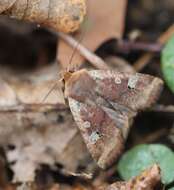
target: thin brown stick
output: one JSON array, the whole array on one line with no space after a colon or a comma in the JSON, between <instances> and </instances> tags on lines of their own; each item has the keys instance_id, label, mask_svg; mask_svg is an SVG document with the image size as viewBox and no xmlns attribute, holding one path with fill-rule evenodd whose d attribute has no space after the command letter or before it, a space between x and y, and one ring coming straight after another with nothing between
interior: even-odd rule
<instances>
[{"instance_id":1,"label":"thin brown stick","mask_svg":"<svg viewBox=\"0 0 174 190\"><path fill-rule=\"evenodd\" d=\"M134 67L136 71L140 71L149 63L152 58L154 54L152 53L147 53L145 54L139 59L135 62ZM174 34L174 25L173 25L169 27L167 31L166 31L158 38L157 42L161 44L161 45L165 44L170 37Z\"/></svg>"},{"instance_id":2,"label":"thin brown stick","mask_svg":"<svg viewBox=\"0 0 174 190\"><path fill-rule=\"evenodd\" d=\"M157 53L160 52L163 46L158 42L152 43L143 42L139 41L125 40L122 39L118 41L116 45L116 51L120 52L124 52L128 53L132 51L136 51L139 50L151 52Z\"/></svg>"},{"instance_id":3,"label":"thin brown stick","mask_svg":"<svg viewBox=\"0 0 174 190\"><path fill-rule=\"evenodd\" d=\"M77 177L88 180L91 179L92 179L93 175L90 173L83 173L85 172L80 173L76 173L69 171L65 169L62 169L62 173L67 176L72 176Z\"/></svg>"},{"instance_id":4,"label":"thin brown stick","mask_svg":"<svg viewBox=\"0 0 174 190\"><path fill-rule=\"evenodd\" d=\"M57 111L61 110L68 109L68 106L67 106L63 104L19 104L21 105L11 106L1 106L0 109L0 113L17 112L42 112L40 113L46 112L51 110L52 111Z\"/></svg>"},{"instance_id":5,"label":"thin brown stick","mask_svg":"<svg viewBox=\"0 0 174 190\"><path fill-rule=\"evenodd\" d=\"M75 39L69 35L59 32L57 32L58 36L71 46L74 48L76 48L79 53L95 67L98 69L109 69L108 65L107 65L103 59L99 57L84 46L77 41L75 40L77 39Z\"/></svg>"}]
</instances>

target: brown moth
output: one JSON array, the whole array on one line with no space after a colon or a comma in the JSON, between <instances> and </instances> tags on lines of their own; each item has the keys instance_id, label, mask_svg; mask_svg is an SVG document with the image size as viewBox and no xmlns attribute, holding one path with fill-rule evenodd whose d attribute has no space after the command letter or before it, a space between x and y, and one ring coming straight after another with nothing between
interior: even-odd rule
<instances>
[{"instance_id":1,"label":"brown moth","mask_svg":"<svg viewBox=\"0 0 174 190\"><path fill-rule=\"evenodd\" d=\"M148 75L136 73L134 74L122 73L112 70L93 70L89 71L84 69L74 72L65 72L64 77L65 87L64 92L65 96L68 100L70 109L73 115L74 119L78 126L89 151L94 159L100 167L104 169L114 163L120 155L124 147L124 144L128 135L131 121L132 122L138 111L144 110L154 104L159 96L164 82L161 79Z\"/></svg>"}]
</instances>

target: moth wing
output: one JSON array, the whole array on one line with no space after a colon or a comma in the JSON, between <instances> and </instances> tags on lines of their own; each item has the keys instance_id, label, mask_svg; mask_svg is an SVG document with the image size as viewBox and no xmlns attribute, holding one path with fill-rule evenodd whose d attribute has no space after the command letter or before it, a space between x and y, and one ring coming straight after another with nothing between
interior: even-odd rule
<instances>
[{"instance_id":1,"label":"moth wing","mask_svg":"<svg viewBox=\"0 0 174 190\"><path fill-rule=\"evenodd\" d=\"M65 95L68 99L70 108L76 122L81 132L85 142L92 156L97 162L100 167L105 168L113 163L118 157L123 149L125 140L129 131L130 124L132 119L136 114L138 110L142 110L150 106L155 102L159 95L162 87L162 81L158 78L142 74L125 74L112 71L103 71L97 70L92 71L80 70L80 71L73 73L65 83Z\"/></svg>"},{"instance_id":2,"label":"moth wing","mask_svg":"<svg viewBox=\"0 0 174 190\"><path fill-rule=\"evenodd\" d=\"M76 122L79 128L85 142L89 151L94 159L101 168L105 168L112 164L118 158L122 151L124 147L124 143L125 139L123 135L122 131L129 128L129 119L126 115L122 115L118 112L116 112L108 108L103 108L98 106L85 104L77 101L76 99L68 98L71 111ZM118 125L122 126L121 130ZM115 117L116 118L112 118L112 116Z\"/></svg>"},{"instance_id":3,"label":"moth wing","mask_svg":"<svg viewBox=\"0 0 174 190\"><path fill-rule=\"evenodd\" d=\"M131 109L135 111L143 110L149 107L156 102L161 92L163 85L163 81L160 79L156 77L151 76L151 75L136 73L135 74L121 73L111 70L103 71L105 70L94 70L88 72L89 74L96 83L97 89L97 93L101 95L101 96L112 104L116 109L121 105L127 108Z\"/></svg>"}]
</instances>

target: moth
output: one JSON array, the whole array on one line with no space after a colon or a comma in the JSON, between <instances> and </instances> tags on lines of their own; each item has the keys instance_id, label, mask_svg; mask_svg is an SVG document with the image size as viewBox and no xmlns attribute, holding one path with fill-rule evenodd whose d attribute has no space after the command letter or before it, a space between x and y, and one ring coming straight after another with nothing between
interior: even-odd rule
<instances>
[{"instance_id":1,"label":"moth","mask_svg":"<svg viewBox=\"0 0 174 190\"><path fill-rule=\"evenodd\" d=\"M113 164L118 159L122 152L133 120L139 111L142 111L152 106L157 100L163 88L163 81L159 78L145 74L135 73L131 66L131 71L127 72L119 72L115 69L112 70L104 61L99 67L103 69L93 70L81 69L75 72L71 64L77 49L80 43L76 42L68 66L68 70L63 73L63 91L65 99L68 101L69 107L86 145L91 155L98 165L101 168L105 169ZM75 40L72 38L66 42L71 42ZM89 53L90 53L83 45L83 49ZM95 59L100 57L93 56L94 60ZM96 68L98 66L93 63ZM117 64L117 69L120 68ZM64 37L62 38L66 41ZM49 95L49 92L46 97Z\"/></svg>"},{"instance_id":2,"label":"moth","mask_svg":"<svg viewBox=\"0 0 174 190\"><path fill-rule=\"evenodd\" d=\"M97 162L98 166L104 169L110 166L117 160L124 148L124 145L128 135L133 118L137 115L138 111L148 108L155 103L159 96L164 82L159 78L148 75L137 73L133 74L127 73L121 73L114 70L89 70L83 69L75 72L66 72L64 75L64 93L65 97L68 101L71 112L89 151L95 161Z\"/></svg>"}]
</instances>

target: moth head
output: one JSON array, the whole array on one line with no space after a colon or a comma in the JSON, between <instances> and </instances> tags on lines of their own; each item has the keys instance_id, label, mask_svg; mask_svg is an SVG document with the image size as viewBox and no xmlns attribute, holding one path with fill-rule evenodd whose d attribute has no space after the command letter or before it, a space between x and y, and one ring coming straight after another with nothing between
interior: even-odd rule
<instances>
[{"instance_id":1,"label":"moth head","mask_svg":"<svg viewBox=\"0 0 174 190\"><path fill-rule=\"evenodd\" d=\"M63 79L64 83L64 92L65 98L67 98L71 96L73 94L79 94L81 90L82 90L85 85L86 87L86 83L88 83L86 76L87 74L87 70L83 69L80 70L75 72L68 72L64 73Z\"/></svg>"},{"instance_id":2,"label":"moth head","mask_svg":"<svg viewBox=\"0 0 174 190\"><path fill-rule=\"evenodd\" d=\"M64 82L68 81L71 77L73 73L74 72L69 71L67 73L66 71L63 75L63 80Z\"/></svg>"}]
</instances>

